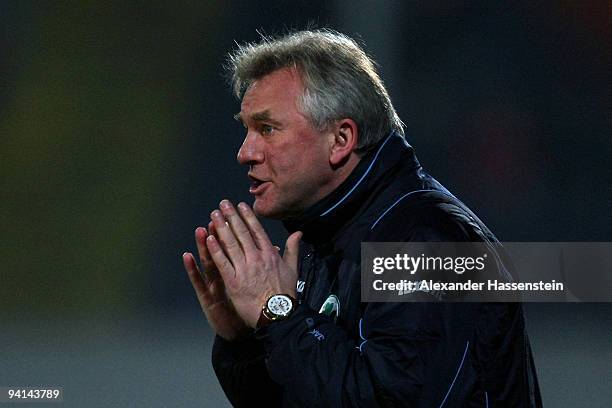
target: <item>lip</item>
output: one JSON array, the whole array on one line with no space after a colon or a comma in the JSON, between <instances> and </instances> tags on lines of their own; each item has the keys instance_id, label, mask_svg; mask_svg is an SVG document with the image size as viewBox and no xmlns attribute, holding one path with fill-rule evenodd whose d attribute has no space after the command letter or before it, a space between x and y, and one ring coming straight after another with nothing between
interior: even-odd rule
<instances>
[{"instance_id":1,"label":"lip","mask_svg":"<svg viewBox=\"0 0 612 408\"><path fill-rule=\"evenodd\" d=\"M268 187L269 183L269 182L265 181L267 182L262 182L262 183L256 186L254 186L252 185L249 189L249 193L253 194L254 195L258 195L262 194L264 190Z\"/></svg>"},{"instance_id":2,"label":"lip","mask_svg":"<svg viewBox=\"0 0 612 408\"><path fill-rule=\"evenodd\" d=\"M255 195L261 194L267 187L269 183L269 181L259 179L250 174L248 176L252 183L249 189L249 193Z\"/></svg>"}]
</instances>

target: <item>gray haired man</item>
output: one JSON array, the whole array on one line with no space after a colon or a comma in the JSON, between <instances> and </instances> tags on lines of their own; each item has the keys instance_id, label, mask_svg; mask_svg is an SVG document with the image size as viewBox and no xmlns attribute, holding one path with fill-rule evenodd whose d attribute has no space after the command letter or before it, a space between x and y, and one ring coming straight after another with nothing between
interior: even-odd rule
<instances>
[{"instance_id":1,"label":"gray haired man","mask_svg":"<svg viewBox=\"0 0 612 408\"><path fill-rule=\"evenodd\" d=\"M520 304L440 303L363 303L360 296L360 242L457 242L472 241L497 242L493 234L469 209L424 171L404 137L403 127L371 59L355 41L334 31L319 30L298 32L241 46L229 56L229 65L235 93L243 101L236 117L245 127L246 135L237 160L248 168L254 205L222 201L207 227L198 227L195 233L201 268L191 253L185 253L182 259L207 319L216 334L212 363L226 395L235 406L343 406L462 407L466 406L541 407L539 391ZM272 243L256 216L281 219L290 234L282 257Z\"/></svg>"}]
</instances>

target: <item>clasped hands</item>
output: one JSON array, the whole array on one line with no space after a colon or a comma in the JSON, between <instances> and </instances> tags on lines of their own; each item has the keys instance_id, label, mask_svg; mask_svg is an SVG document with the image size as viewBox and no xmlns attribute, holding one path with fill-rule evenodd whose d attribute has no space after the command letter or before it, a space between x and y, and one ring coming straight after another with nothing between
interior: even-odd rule
<instances>
[{"instance_id":1,"label":"clasped hands","mask_svg":"<svg viewBox=\"0 0 612 408\"><path fill-rule=\"evenodd\" d=\"M188 252L183 254L183 263L197 296L199 302L210 324L217 334L228 340L239 338L255 328L263 306L271 295L285 293L295 297L296 288L298 255L301 232L295 232L288 237L282 258L273 244L252 210L246 203L239 203L236 209L229 200L222 200L218 209L212 212L208 229L199 226L195 232L195 236L201 268L197 265L194 255Z\"/></svg>"}]
</instances>

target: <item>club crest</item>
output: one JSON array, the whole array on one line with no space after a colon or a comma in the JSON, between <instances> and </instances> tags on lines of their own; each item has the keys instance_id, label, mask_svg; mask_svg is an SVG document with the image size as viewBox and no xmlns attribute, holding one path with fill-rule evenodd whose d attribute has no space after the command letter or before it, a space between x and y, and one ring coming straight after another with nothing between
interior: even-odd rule
<instances>
[{"instance_id":1,"label":"club crest","mask_svg":"<svg viewBox=\"0 0 612 408\"><path fill-rule=\"evenodd\" d=\"M339 315L340 309L340 303L338 298L335 294L330 294L329 296L322 305L319 311L320 314L324 314L332 318L336 322Z\"/></svg>"}]
</instances>

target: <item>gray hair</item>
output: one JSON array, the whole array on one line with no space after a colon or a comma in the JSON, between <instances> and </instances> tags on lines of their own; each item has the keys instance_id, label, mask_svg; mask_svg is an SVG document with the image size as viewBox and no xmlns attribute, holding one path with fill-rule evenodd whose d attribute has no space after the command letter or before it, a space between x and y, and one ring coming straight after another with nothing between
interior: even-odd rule
<instances>
[{"instance_id":1,"label":"gray hair","mask_svg":"<svg viewBox=\"0 0 612 408\"><path fill-rule=\"evenodd\" d=\"M393 129L404 136L403 125L394 108L387 91L375 68L375 63L355 41L347 36L335 31L326 29L301 31L274 38L263 36L260 42L241 45L229 55L227 67L236 97L240 99L253 82L281 68L295 67L301 76L305 90L298 103L303 113L309 117L314 127L320 131L324 130L335 121L344 118L352 118L357 124L359 132L357 151L362 152L373 146Z\"/></svg>"}]
</instances>

